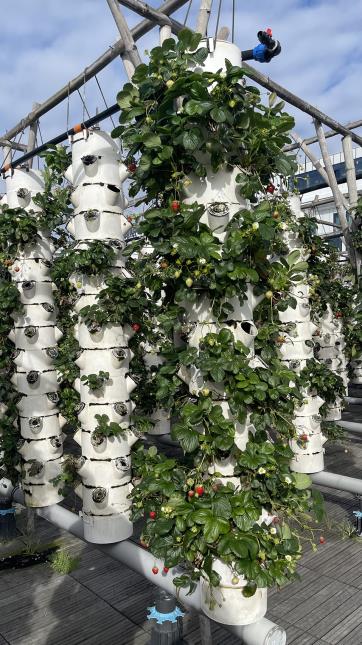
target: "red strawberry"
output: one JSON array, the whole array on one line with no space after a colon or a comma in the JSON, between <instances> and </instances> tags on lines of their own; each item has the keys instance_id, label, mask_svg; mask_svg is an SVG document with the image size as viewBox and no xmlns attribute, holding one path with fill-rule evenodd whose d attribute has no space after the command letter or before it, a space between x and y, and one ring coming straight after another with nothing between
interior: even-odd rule
<instances>
[{"instance_id":1,"label":"red strawberry","mask_svg":"<svg viewBox=\"0 0 362 645\"><path fill-rule=\"evenodd\" d=\"M152 573L155 575L157 575L159 571L158 567L154 566L152 569Z\"/></svg>"},{"instance_id":2,"label":"red strawberry","mask_svg":"<svg viewBox=\"0 0 362 645\"><path fill-rule=\"evenodd\" d=\"M141 325L138 323L133 323L131 326L133 330L137 333L141 328Z\"/></svg>"},{"instance_id":3,"label":"red strawberry","mask_svg":"<svg viewBox=\"0 0 362 645\"><path fill-rule=\"evenodd\" d=\"M196 493L200 496L202 496L204 492L204 487L200 485L201 486L196 486L195 489Z\"/></svg>"},{"instance_id":4,"label":"red strawberry","mask_svg":"<svg viewBox=\"0 0 362 645\"><path fill-rule=\"evenodd\" d=\"M195 494L196 493L192 490L189 490L188 493L188 497L192 498Z\"/></svg>"},{"instance_id":5,"label":"red strawberry","mask_svg":"<svg viewBox=\"0 0 362 645\"><path fill-rule=\"evenodd\" d=\"M180 210L180 202L176 200L175 200L171 202L170 207L172 211L177 212Z\"/></svg>"},{"instance_id":6,"label":"red strawberry","mask_svg":"<svg viewBox=\"0 0 362 645\"><path fill-rule=\"evenodd\" d=\"M303 434L299 436L300 440L304 441L308 441L308 436L307 434Z\"/></svg>"},{"instance_id":7,"label":"red strawberry","mask_svg":"<svg viewBox=\"0 0 362 645\"><path fill-rule=\"evenodd\" d=\"M342 318L343 316L342 312L338 311L335 313L335 317L338 318Z\"/></svg>"},{"instance_id":8,"label":"red strawberry","mask_svg":"<svg viewBox=\"0 0 362 645\"><path fill-rule=\"evenodd\" d=\"M273 194L275 191L275 186L271 183L267 186L266 190L268 193Z\"/></svg>"},{"instance_id":9,"label":"red strawberry","mask_svg":"<svg viewBox=\"0 0 362 645\"><path fill-rule=\"evenodd\" d=\"M320 544L325 544L326 540L324 537L325 536L320 536L319 540Z\"/></svg>"},{"instance_id":10,"label":"red strawberry","mask_svg":"<svg viewBox=\"0 0 362 645\"><path fill-rule=\"evenodd\" d=\"M151 519L155 519L156 517L156 512L154 511L150 511L149 514L149 516Z\"/></svg>"},{"instance_id":11,"label":"red strawberry","mask_svg":"<svg viewBox=\"0 0 362 645\"><path fill-rule=\"evenodd\" d=\"M163 572L167 574L169 570L169 568L165 566L163 568Z\"/></svg>"},{"instance_id":12,"label":"red strawberry","mask_svg":"<svg viewBox=\"0 0 362 645\"><path fill-rule=\"evenodd\" d=\"M127 167L128 171L133 173L134 172L136 171L137 167L137 166L134 162L130 162L132 163L129 163Z\"/></svg>"}]
</instances>

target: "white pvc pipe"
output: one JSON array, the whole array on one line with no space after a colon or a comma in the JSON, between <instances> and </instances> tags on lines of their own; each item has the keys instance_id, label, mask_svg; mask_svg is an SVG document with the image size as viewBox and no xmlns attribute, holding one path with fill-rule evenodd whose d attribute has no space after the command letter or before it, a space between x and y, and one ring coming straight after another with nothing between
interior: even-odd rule
<instances>
[{"instance_id":1,"label":"white pvc pipe","mask_svg":"<svg viewBox=\"0 0 362 645\"><path fill-rule=\"evenodd\" d=\"M338 420L337 425L347 430L355 433L362 434L362 423L353 422L347 421L339 421Z\"/></svg>"},{"instance_id":2,"label":"white pvc pipe","mask_svg":"<svg viewBox=\"0 0 362 645\"><path fill-rule=\"evenodd\" d=\"M362 397L344 397L344 401L349 404L354 405L362 405Z\"/></svg>"},{"instance_id":3,"label":"white pvc pipe","mask_svg":"<svg viewBox=\"0 0 362 645\"><path fill-rule=\"evenodd\" d=\"M154 558L149 552L130 541L125 541L107 545L93 545L109 556L121 562L133 570L139 573L155 585L176 596L175 589L172 581L173 577L172 572L162 574L163 563ZM264 617L256 623L244 626L234 626L224 625L225 629L237 636L246 645L286 645L286 634L284 629ZM37 514L58 527L75 535L83 540L83 520L74 513L58 505L37 509ZM201 612L200 589L198 585L194 593L187 596L186 590L180 589L178 600L188 608ZM155 565L159 567L160 572L156 575L152 574L152 569Z\"/></svg>"},{"instance_id":4,"label":"white pvc pipe","mask_svg":"<svg viewBox=\"0 0 362 645\"><path fill-rule=\"evenodd\" d=\"M343 491L352 493L362 495L362 480L360 479L345 476L325 471L321 471L323 472L315 473L310 475L313 483L323 486L336 489Z\"/></svg>"}]
</instances>

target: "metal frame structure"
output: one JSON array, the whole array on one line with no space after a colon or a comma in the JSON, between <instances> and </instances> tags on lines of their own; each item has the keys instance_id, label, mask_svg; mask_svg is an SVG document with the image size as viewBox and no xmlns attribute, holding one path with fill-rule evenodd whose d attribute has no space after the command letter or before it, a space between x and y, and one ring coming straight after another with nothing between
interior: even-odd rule
<instances>
[{"instance_id":1,"label":"metal frame structure","mask_svg":"<svg viewBox=\"0 0 362 645\"><path fill-rule=\"evenodd\" d=\"M140 0L106 0L121 34L121 39L69 83L31 112L15 126L0 137L0 146L6 147L8 155L13 146L12 138L57 105L80 87L119 55L121 55L129 79L135 66L141 60L135 42L157 24L161 27L161 41L171 33L177 34L184 26L169 15L186 4L189 0L167 0L158 9L154 9ZM349 204L343 197L335 180L333 168L329 168L328 155L323 124L331 128L327 135L340 134L346 141L344 147L350 155L352 141L362 146L362 137L353 132L353 128L358 127L359 121L344 125L274 81L245 62L242 64L246 75L258 84L276 94L280 98L314 118L318 132L317 139L321 146L324 168L317 162L316 168L331 187L341 220L342 230L352 265L359 271L361 259L354 253L346 217L347 210L354 216L356 190L349 187L357 185L353 165L348 162L349 192ZM212 6L212 0L200 0L197 28L202 34L206 34ZM118 5L124 6L147 18L130 31ZM318 160L310 154L307 142L299 139L298 143L314 165ZM22 158L9 165L14 167L31 157ZM87 125L83 123L72 128L69 133ZM60 142L57 138L48 143ZM34 155L41 150L34 150Z\"/></svg>"}]
</instances>

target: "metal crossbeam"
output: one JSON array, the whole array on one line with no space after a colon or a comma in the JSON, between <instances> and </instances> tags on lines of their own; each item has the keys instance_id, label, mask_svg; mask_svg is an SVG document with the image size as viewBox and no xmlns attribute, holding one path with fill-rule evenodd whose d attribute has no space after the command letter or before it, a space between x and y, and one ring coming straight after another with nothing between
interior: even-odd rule
<instances>
[{"instance_id":1,"label":"metal crossbeam","mask_svg":"<svg viewBox=\"0 0 362 645\"><path fill-rule=\"evenodd\" d=\"M362 137L356 134L343 125L308 102L296 95L274 81L269 77L263 74L253 67L244 62L242 66L247 76L254 80L259 84L269 90L276 93L279 97L295 107L308 114L323 124L331 128L336 132L344 136L350 136L353 141L362 147ZM139 0L118 0L120 3L130 7L135 11L142 14L140 6L144 5L144 9L148 6ZM172 18L170 18L171 28L175 34L179 30L180 24ZM160 18L158 11L153 11L153 16L156 12L158 24L162 24Z\"/></svg>"},{"instance_id":2,"label":"metal crossbeam","mask_svg":"<svg viewBox=\"0 0 362 645\"><path fill-rule=\"evenodd\" d=\"M358 128L362 126L362 120L358 120L352 121L343 126L350 131ZM294 143L296 144L291 144L284 146L283 151L287 152L300 149L299 143ZM318 142L318 138L315 136L314 136L303 139L303 141L306 145L310 145ZM334 130L329 130L325 132L325 138L330 138L335 136L339 133Z\"/></svg>"},{"instance_id":3,"label":"metal crossbeam","mask_svg":"<svg viewBox=\"0 0 362 645\"><path fill-rule=\"evenodd\" d=\"M72 93L84 85L84 83L93 77L116 58L124 52L124 42L120 39L103 54L87 67L78 75L44 102L37 109L32 111L17 124L0 137L0 146L8 145L8 141L64 100ZM131 31L133 39L136 41L153 29L156 21L144 20L133 28ZM167 0L158 8L162 13L168 15L186 4L189 0Z\"/></svg>"}]
</instances>

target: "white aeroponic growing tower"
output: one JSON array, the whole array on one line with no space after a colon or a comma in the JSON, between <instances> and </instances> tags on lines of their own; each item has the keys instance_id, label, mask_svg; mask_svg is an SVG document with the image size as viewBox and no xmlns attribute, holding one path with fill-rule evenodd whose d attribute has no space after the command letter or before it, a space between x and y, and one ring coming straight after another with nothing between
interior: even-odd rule
<instances>
[{"instance_id":1,"label":"white aeroponic growing tower","mask_svg":"<svg viewBox=\"0 0 362 645\"><path fill-rule=\"evenodd\" d=\"M109 378L99 389L92 391L79 379L74 385L80 393L81 409L79 416L82 428L74 435L82 450L82 464L78 471L83 483L76 490L83 500L84 535L87 540L96 543L110 543L126 539L132 535L133 527L130 517L131 461L131 447L137 439L130 427L130 415L134 406L129 397L136 385L127 373L132 354L127 345L134 332L129 325L97 324L87 327L80 315L74 333L82 351L76 362L80 369L80 376L98 373L102 370L109 373ZM122 251L125 245L124 236L131 226L123 213L125 203L121 186L129 174L126 167L120 163L118 146L108 133L95 130L84 130L72 138L72 165L65 174L73 184L72 201L75 207L74 215L68 227L75 240L75 249L85 249L95 240L100 241L114 250L117 255L109 274L127 277ZM79 297L74 307L78 314L84 306L97 304L98 293L106 287L103 276L88 276L79 274L71 276L71 280L78 290ZM98 424L97 415L107 415L110 421L119 423L125 430L122 434L106 436L96 431Z\"/></svg>"},{"instance_id":2,"label":"white aeroponic growing tower","mask_svg":"<svg viewBox=\"0 0 362 645\"><path fill-rule=\"evenodd\" d=\"M13 281L18 288L23 309L22 313L14 316L15 326L8 336L15 345L14 362L17 368L11 380L21 397L18 404L20 428L22 440L19 449L22 459L22 484L26 505L34 507L43 507L59 502L62 498L52 481L61 473L64 436L61 429L66 422L57 409L59 384L54 364L58 351L57 344L63 334L56 326L56 309L54 303L53 290L54 286L50 276L54 249L48 230L39 230L37 239L23 245L19 244L16 258L9 270ZM41 209L33 200L33 196L44 191L44 185L41 172L27 169L18 169L6 176L6 202L10 208L21 208L35 218L41 213Z\"/></svg>"},{"instance_id":3,"label":"white aeroponic growing tower","mask_svg":"<svg viewBox=\"0 0 362 645\"><path fill-rule=\"evenodd\" d=\"M318 320L318 330L319 336L317 337L316 350L316 356L320 362L324 364L332 371L342 378L346 397L348 393L348 384L347 361L344 351L346 345L343 330L343 320L334 314L329 303L326 310ZM343 400L341 397L337 397L334 403L328 404L327 408L326 421L336 421L341 420Z\"/></svg>"},{"instance_id":4,"label":"white aeroponic growing tower","mask_svg":"<svg viewBox=\"0 0 362 645\"><path fill-rule=\"evenodd\" d=\"M184 301L182 305L185 310L184 323L188 333L187 344L195 348L199 348L200 343L208 333L217 333L225 327L232 332L235 340L239 340L249 349L248 362L250 367L266 367L254 354L254 341L257 331L253 318L253 311L263 296L256 297L249 283L244 301L241 305L236 297L228 300L234 310L225 321L218 321L212 311L212 304L206 295L200 296L195 304ZM201 179L195 175L190 175L191 183L185 190L183 203L190 204L196 202L204 207L204 213L201 218L201 222L207 224L212 230L214 235L222 242L227 238L226 226L241 208L247 208L247 202L240 194L236 178L240 171L239 167L230 170L225 167L216 173L212 171L210 161L206 155L201 159L207 170L207 176ZM212 589L204 578L201 582L201 605L204 613L217 622L228 624L248 624L257 621L267 612L267 589L259 587L252 598L245 598L242 593L247 580L241 575L237 576L236 584L233 567L217 559L213 563L213 568L221 577L220 586ZM250 433L255 432L255 428L250 422L249 415L244 424L239 423L230 410L227 393L223 384L205 381L200 370L192 366L188 369L182 368L179 372L179 376L188 386L191 394L199 394L202 389L206 388L210 391L214 404L221 406L225 418L234 422L235 428L235 445L241 450L245 449ZM225 69L225 59L229 60L235 65L240 65L241 52L238 47L231 43L218 40L204 63L202 70L215 72L220 69ZM210 474L220 473L222 483L230 482L240 488L240 479L234 475L235 459L231 456L223 460L216 461L210 469ZM271 522L272 518L263 515L260 521Z\"/></svg>"},{"instance_id":5,"label":"white aeroponic growing tower","mask_svg":"<svg viewBox=\"0 0 362 645\"><path fill-rule=\"evenodd\" d=\"M278 313L281 324L280 333L284 340L278 351L281 362L298 374L306 365L307 360L314 357L314 344L313 335L318 328L311 320L309 297L310 288L307 279L307 271L303 278L290 286L289 292L296 300L296 308L290 307ZM305 473L320 472L324 467L324 451L323 446L326 440L321 430L321 417L319 411L325 401L315 392L308 388L303 391L303 402L295 408L294 426L296 430L297 438L290 441L294 456L291 462L291 469L296 472ZM299 261L305 261L308 256L297 233L287 228L280 236L290 252L299 250ZM304 215L301 209L299 196L294 195L289 198L290 210L297 220Z\"/></svg>"}]
</instances>

